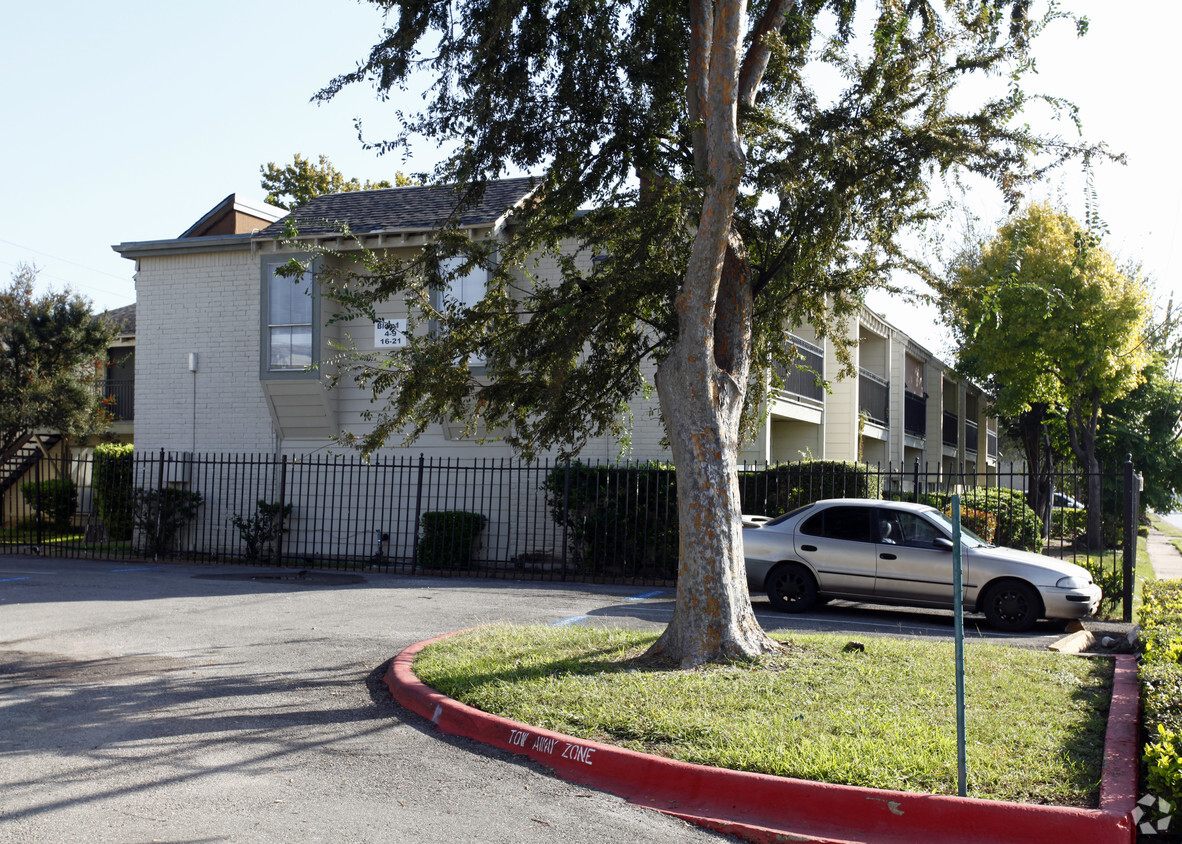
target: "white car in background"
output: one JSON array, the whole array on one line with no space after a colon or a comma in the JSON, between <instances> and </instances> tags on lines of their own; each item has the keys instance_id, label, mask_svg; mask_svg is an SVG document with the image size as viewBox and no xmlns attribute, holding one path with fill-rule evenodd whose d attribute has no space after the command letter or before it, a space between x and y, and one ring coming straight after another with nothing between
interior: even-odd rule
<instances>
[{"instance_id":1,"label":"white car in background","mask_svg":"<svg viewBox=\"0 0 1182 844\"><path fill-rule=\"evenodd\" d=\"M745 517L743 533L748 584L751 592L764 591L777 611L804 612L831 598L866 602L952 609L953 605L953 526L946 515L927 505L864 499L832 499L819 501L773 519ZM993 627L1013 633L1030 629L1039 618L1076 619L1093 615L1100 604L1101 591L1085 568L1049 557L991 545L962 527L962 570L963 604L966 612L982 612Z\"/></svg>"}]
</instances>

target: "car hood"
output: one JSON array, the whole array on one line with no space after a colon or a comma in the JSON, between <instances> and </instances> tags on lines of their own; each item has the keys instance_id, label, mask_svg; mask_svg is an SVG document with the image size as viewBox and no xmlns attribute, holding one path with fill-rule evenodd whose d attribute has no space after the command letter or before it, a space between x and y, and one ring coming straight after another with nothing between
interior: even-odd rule
<instances>
[{"instance_id":1,"label":"car hood","mask_svg":"<svg viewBox=\"0 0 1182 844\"><path fill-rule=\"evenodd\" d=\"M1017 563L1036 569L1046 577L1049 585L1053 585L1059 578L1067 576L1084 577L1091 581L1091 574L1084 568L1075 564L1042 555L1006 547L994 546L980 546L970 550L970 557L980 560L994 560L1011 564Z\"/></svg>"}]
</instances>

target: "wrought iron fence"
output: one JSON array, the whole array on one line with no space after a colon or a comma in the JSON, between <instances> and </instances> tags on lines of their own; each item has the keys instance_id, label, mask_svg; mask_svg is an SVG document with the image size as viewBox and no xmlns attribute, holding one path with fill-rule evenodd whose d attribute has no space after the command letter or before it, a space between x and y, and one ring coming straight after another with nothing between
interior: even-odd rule
<instances>
[{"instance_id":1,"label":"wrought iron fence","mask_svg":"<svg viewBox=\"0 0 1182 844\"><path fill-rule=\"evenodd\" d=\"M36 552L85 557L169 556L201 563L239 563L636 584L668 584L676 579L678 546L675 470L663 464L525 463L509 460L408 457L377 458L367 463L354 456L162 453L38 462L0 501L0 552ZM1129 463L1102 472L1100 501L1087 502L1088 476L1066 471L1051 479L1058 506L1038 515L1026 508L1026 467L1017 464L980 471L949 472L945 466L875 466L828 461L741 466L739 481L744 514L774 516L823 497L862 497L922 501L944 509L952 492L964 494L964 506L994 538L1088 566L1109 595L1120 595L1126 586L1123 573L1136 546L1136 477ZM1089 550L1086 515L1089 505L1101 513L1102 537Z\"/></svg>"}]
</instances>

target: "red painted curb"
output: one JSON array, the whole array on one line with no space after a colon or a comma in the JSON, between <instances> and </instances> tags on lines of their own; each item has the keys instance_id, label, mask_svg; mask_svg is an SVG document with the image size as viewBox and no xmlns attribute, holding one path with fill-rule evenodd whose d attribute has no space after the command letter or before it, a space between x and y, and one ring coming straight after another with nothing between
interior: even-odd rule
<instances>
[{"instance_id":1,"label":"red painted curb","mask_svg":"<svg viewBox=\"0 0 1182 844\"><path fill-rule=\"evenodd\" d=\"M1134 658L1118 655L1107 733L1099 809L1090 810L834 785L691 764L570 737L481 712L444 696L419 681L411 668L416 653L443 636L414 644L395 657L385 679L398 703L432 721L444 733L468 737L530 758L552 769L561 778L603 789L635 803L755 842L813 841L820 844L879 843L955 840L967 844L1059 844L1066 841L1086 841L1090 844L1130 844L1136 832L1130 816L1136 799L1138 691Z\"/></svg>"}]
</instances>

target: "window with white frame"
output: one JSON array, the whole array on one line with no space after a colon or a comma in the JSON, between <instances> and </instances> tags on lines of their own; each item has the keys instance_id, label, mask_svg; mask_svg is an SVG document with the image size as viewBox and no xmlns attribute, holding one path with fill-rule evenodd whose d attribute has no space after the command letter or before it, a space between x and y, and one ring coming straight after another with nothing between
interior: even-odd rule
<instances>
[{"instance_id":1,"label":"window with white frame","mask_svg":"<svg viewBox=\"0 0 1182 844\"><path fill-rule=\"evenodd\" d=\"M445 290L441 291L436 305L441 310L454 310L459 311L473 307L485 296L489 271L484 267L478 265L470 269L466 274L452 277ZM465 261L459 256L445 259L441 263L441 271L445 277L451 277ZM485 362L484 358L478 355L471 355L468 362L472 366L483 366Z\"/></svg>"},{"instance_id":2,"label":"window with white frame","mask_svg":"<svg viewBox=\"0 0 1182 844\"><path fill-rule=\"evenodd\" d=\"M305 370L314 363L314 330L315 308L312 274L307 273L299 277L289 277L278 274L281 264L267 268L265 297L266 341L266 370L273 372L299 372Z\"/></svg>"}]
</instances>

